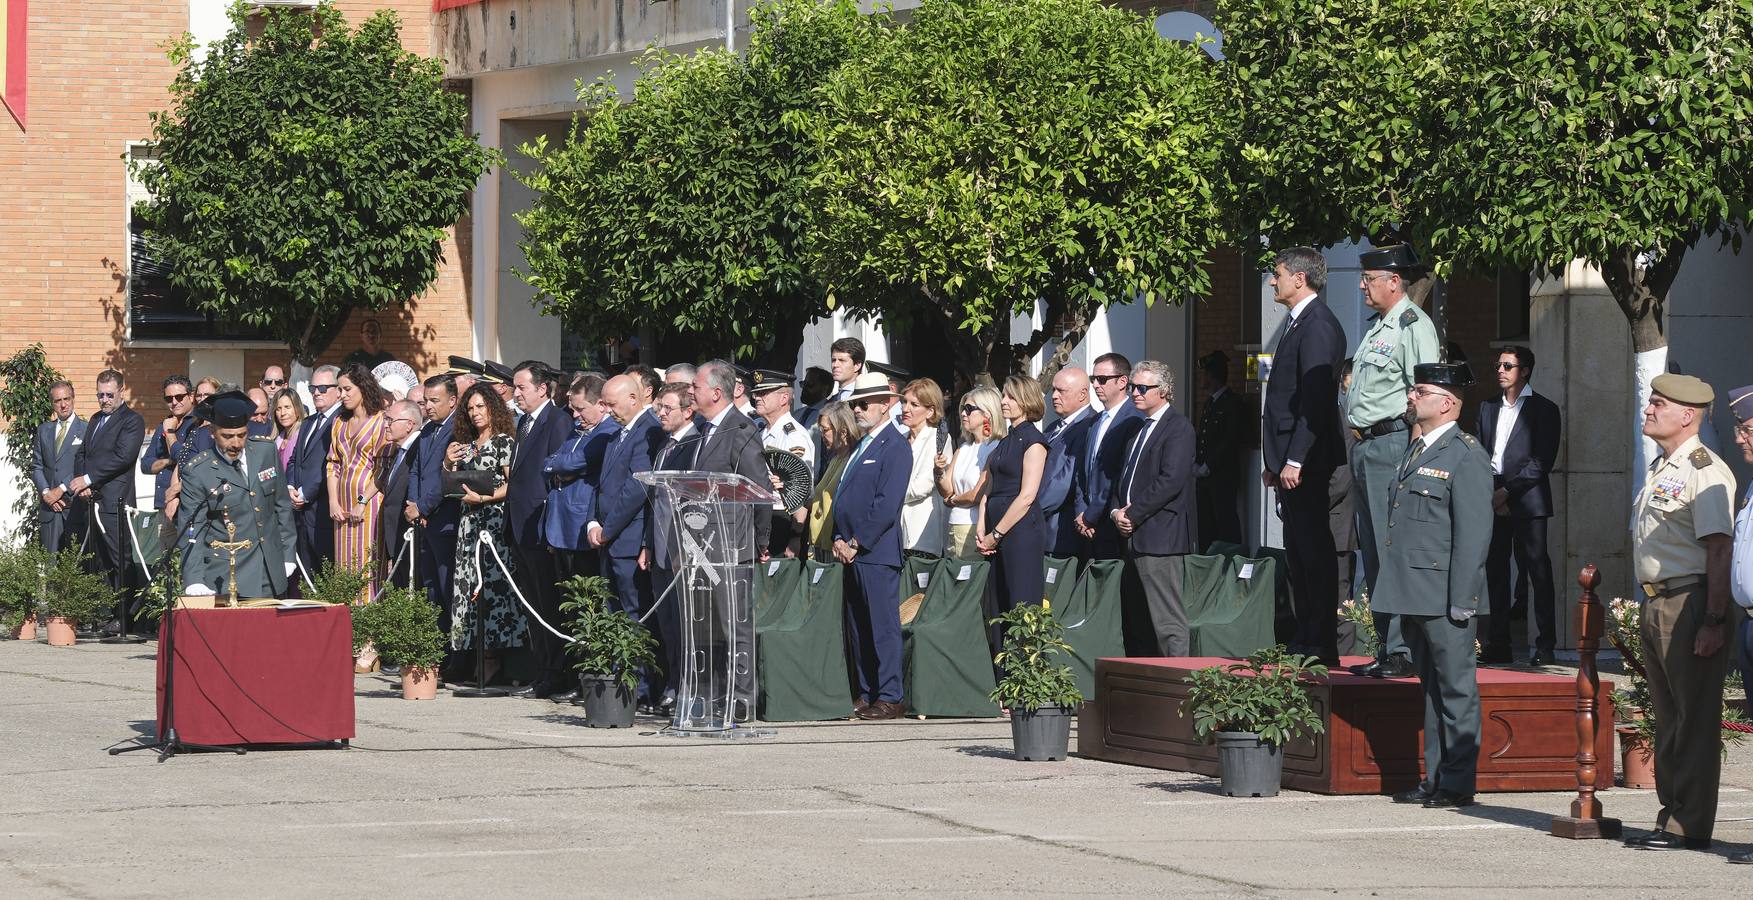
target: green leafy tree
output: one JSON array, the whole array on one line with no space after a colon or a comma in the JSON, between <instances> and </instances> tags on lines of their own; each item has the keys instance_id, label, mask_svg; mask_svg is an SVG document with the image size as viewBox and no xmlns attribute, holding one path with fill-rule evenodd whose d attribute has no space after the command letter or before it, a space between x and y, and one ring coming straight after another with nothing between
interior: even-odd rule
<instances>
[{"instance_id":1,"label":"green leafy tree","mask_svg":"<svg viewBox=\"0 0 1753 900\"><path fill-rule=\"evenodd\" d=\"M14 536L19 543L27 545L37 543L41 528L38 513L40 499L29 474L36 428L53 416L53 404L50 398L51 386L63 376L50 364L40 343L34 343L0 363L0 416L5 417L5 459L16 474L19 490L12 511L18 522Z\"/></svg>"},{"instance_id":2,"label":"green leafy tree","mask_svg":"<svg viewBox=\"0 0 1753 900\"><path fill-rule=\"evenodd\" d=\"M681 333L710 337L743 357L799 332L806 321L827 312L822 284L804 262L799 249L807 224L808 180L815 167L815 148L795 130L796 115L814 107L816 87L826 75L882 39L885 16L862 16L853 0L780 0L755 7L747 57L712 49L681 55L656 48L642 57L632 99L624 103L611 76L579 88L585 110L575 119L567 140L553 147L541 139L520 149L540 164L519 178L539 195L531 209L520 215L527 269L519 274L538 291L537 306L588 334L614 334L654 321Z\"/></svg>"},{"instance_id":3,"label":"green leafy tree","mask_svg":"<svg viewBox=\"0 0 1753 900\"><path fill-rule=\"evenodd\" d=\"M1160 39L1145 19L1090 0L926 0L907 25L864 57L847 61L824 87L825 107L811 120L822 160L814 182L812 259L833 290L829 303L883 317L886 328L947 327L954 331L958 371L1005 374L1053 340L1068 354L1096 310L1112 303L1180 301L1209 291L1208 256L1226 237L1224 202L1231 192L1228 159L1231 130L1217 67L1195 46ZM1047 325L1018 346L1009 341L1010 318L1033 313L1040 300Z\"/></svg>"},{"instance_id":4,"label":"green leafy tree","mask_svg":"<svg viewBox=\"0 0 1753 900\"><path fill-rule=\"evenodd\" d=\"M373 14L354 30L328 1L312 10L268 7L251 10L241 1L231 9L232 31L197 59L190 37L173 45L170 58L181 67L171 86L172 107L151 117L157 160L137 173L154 198L138 210L173 281L201 307L227 320L262 328L288 343L295 359L308 366L329 345L352 309L378 310L404 303L427 288L436 276L446 230L467 210L469 191L497 157L467 133L467 100L444 88L441 64L402 49L397 17L387 10ZM254 15L261 26L260 36L251 39L246 21Z\"/></svg>"}]
</instances>

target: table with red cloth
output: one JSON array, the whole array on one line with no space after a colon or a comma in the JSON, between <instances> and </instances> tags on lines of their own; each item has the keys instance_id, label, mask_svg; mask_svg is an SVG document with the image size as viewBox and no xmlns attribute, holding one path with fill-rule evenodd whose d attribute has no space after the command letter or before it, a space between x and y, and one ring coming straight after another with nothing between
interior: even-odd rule
<instances>
[{"instance_id":1,"label":"table with red cloth","mask_svg":"<svg viewBox=\"0 0 1753 900\"><path fill-rule=\"evenodd\" d=\"M179 739L185 743L218 745L303 744L351 739L355 732L353 651L350 607L339 605L319 607L220 609L178 609L167 612L162 624L157 662L157 725L159 738L164 740L167 727L167 677L175 665L174 725Z\"/></svg>"}]
</instances>

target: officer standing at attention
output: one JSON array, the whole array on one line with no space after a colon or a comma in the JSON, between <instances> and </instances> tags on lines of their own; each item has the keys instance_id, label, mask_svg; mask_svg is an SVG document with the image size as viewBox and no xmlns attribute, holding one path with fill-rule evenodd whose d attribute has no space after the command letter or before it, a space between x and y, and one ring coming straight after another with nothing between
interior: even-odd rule
<instances>
[{"instance_id":1,"label":"officer standing at attention","mask_svg":"<svg viewBox=\"0 0 1753 900\"><path fill-rule=\"evenodd\" d=\"M1417 788L1393 796L1397 803L1421 803L1426 809L1471 806L1475 790L1481 716L1476 674L1476 614L1485 591L1485 567L1493 531L1492 493L1494 486L1490 457L1474 437L1458 429L1463 389L1474 382L1470 370L1461 363L1428 363L1413 368L1415 385L1407 396L1408 415L1420 433L1398 463L1386 498L1380 576L1371 595L1372 609L1397 617L1424 692L1424 779Z\"/></svg>"},{"instance_id":2,"label":"officer standing at attention","mask_svg":"<svg viewBox=\"0 0 1753 900\"><path fill-rule=\"evenodd\" d=\"M1689 375L1663 374L1652 380L1652 395L1644 413L1642 434L1655 442L1663 455L1652 463L1637 497L1633 525L1633 568L1642 596L1640 627L1647 681L1656 725L1654 753L1659 810L1654 831L1625 841L1628 847L1653 850L1710 848L1720 784L1722 695L1728 657L1735 478L1725 462L1701 443L1697 435L1715 394L1709 384Z\"/></svg>"},{"instance_id":3,"label":"officer standing at attention","mask_svg":"<svg viewBox=\"0 0 1753 900\"><path fill-rule=\"evenodd\" d=\"M755 369L750 374L752 401L758 425L762 428L763 449L777 449L793 455L804 463L809 473L815 473L816 447L809 430L800 424L792 414L793 388L790 374L770 369ZM768 552L774 557L801 555L798 541L804 524L796 519L800 509L786 510L783 498L774 503ZM801 511L807 522L807 502Z\"/></svg>"},{"instance_id":4,"label":"officer standing at attention","mask_svg":"<svg viewBox=\"0 0 1753 900\"><path fill-rule=\"evenodd\" d=\"M181 488L176 525L178 534L184 537L182 566L183 584L206 586L221 595L231 593L231 552L209 546L212 541L251 541L251 546L236 553L237 594L239 598L284 597L296 564L290 555L297 547L290 496L273 440L247 435L255 404L244 392L232 391L211 398L214 446L197 453L181 466ZM236 525L235 538L230 537L226 524Z\"/></svg>"},{"instance_id":5,"label":"officer standing at attention","mask_svg":"<svg viewBox=\"0 0 1753 900\"><path fill-rule=\"evenodd\" d=\"M1376 661L1351 667L1353 673L1375 677L1406 677L1414 673L1400 624L1373 604L1374 590L1381 567L1386 531L1378 525L1387 519L1388 497L1409 446L1406 400L1416 365L1439 362L1440 346L1432 320L1405 295L1406 279L1425 270L1406 244L1366 251L1359 256L1366 304L1377 313L1354 355L1353 383L1346 397L1345 416L1356 440L1350 459L1358 519L1358 542L1379 642Z\"/></svg>"}]
</instances>

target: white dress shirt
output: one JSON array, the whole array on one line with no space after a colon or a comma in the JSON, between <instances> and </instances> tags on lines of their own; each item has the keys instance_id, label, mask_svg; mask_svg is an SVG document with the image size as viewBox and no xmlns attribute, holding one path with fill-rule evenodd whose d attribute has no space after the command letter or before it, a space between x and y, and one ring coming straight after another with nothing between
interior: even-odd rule
<instances>
[{"instance_id":1,"label":"white dress shirt","mask_svg":"<svg viewBox=\"0 0 1753 900\"><path fill-rule=\"evenodd\" d=\"M1519 418L1519 414L1526 398L1531 391L1525 388L1513 402L1500 402L1501 406L1496 421L1492 447L1491 463L1494 474L1503 475L1503 455L1510 436Z\"/></svg>"},{"instance_id":2,"label":"white dress shirt","mask_svg":"<svg viewBox=\"0 0 1753 900\"><path fill-rule=\"evenodd\" d=\"M1753 611L1753 501L1753 485L1749 485L1747 495L1735 516L1731 570L1731 590L1734 601L1742 608Z\"/></svg>"}]
</instances>

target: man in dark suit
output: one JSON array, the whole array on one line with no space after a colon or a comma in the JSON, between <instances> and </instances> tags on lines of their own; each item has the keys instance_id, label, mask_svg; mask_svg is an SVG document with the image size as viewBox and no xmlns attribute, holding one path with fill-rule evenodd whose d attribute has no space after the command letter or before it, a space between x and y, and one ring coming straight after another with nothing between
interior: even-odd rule
<instances>
[{"instance_id":1,"label":"man in dark suit","mask_svg":"<svg viewBox=\"0 0 1753 900\"><path fill-rule=\"evenodd\" d=\"M738 372L727 360L711 360L697 369L692 389L696 413L702 419L700 444L696 453L695 470L738 474L765 488L769 483L769 471L764 461L760 433L752 421L732 405ZM733 643L735 719L743 722L753 717L756 682L756 669L752 601L753 563L767 558L772 521L770 515L756 515L752 524L754 543L740 548L735 571L738 584L727 587L725 611L730 623L728 638Z\"/></svg>"},{"instance_id":2,"label":"man in dark suit","mask_svg":"<svg viewBox=\"0 0 1753 900\"><path fill-rule=\"evenodd\" d=\"M1047 522L1050 554L1064 558L1083 558L1088 556L1088 541L1078 527L1077 520L1081 490L1082 462L1086 459L1089 438L1097 417L1089 405L1089 378L1082 368L1064 367L1054 376L1050 399L1057 419L1044 431L1049 443L1049 456L1044 468L1037 504Z\"/></svg>"},{"instance_id":3,"label":"man in dark suit","mask_svg":"<svg viewBox=\"0 0 1753 900\"><path fill-rule=\"evenodd\" d=\"M38 513L41 545L51 552L57 552L67 546L77 546L86 526L87 505L67 488L74 477L76 457L83 443L87 422L74 413L75 392L71 383L63 380L53 384L49 390L54 412L53 417L39 426L33 444L30 477L39 499Z\"/></svg>"},{"instance_id":4,"label":"man in dark suit","mask_svg":"<svg viewBox=\"0 0 1753 900\"><path fill-rule=\"evenodd\" d=\"M1329 488L1332 472L1341 463L1343 450L1336 403L1339 372L1344 357L1345 337L1338 320L1319 296L1326 282L1326 264L1320 253L1309 247L1288 248L1277 256L1271 281L1276 299L1290 314L1274 355L1263 404L1262 430L1263 484L1277 490L1296 619L1296 632L1289 646L1292 652L1316 656L1325 664L1337 665L1336 551L1329 525Z\"/></svg>"},{"instance_id":5,"label":"man in dark suit","mask_svg":"<svg viewBox=\"0 0 1753 900\"><path fill-rule=\"evenodd\" d=\"M455 410L458 398L455 378L447 374L432 376L424 381L423 404L426 421L414 446L414 460L409 471L407 500L404 506L404 518L420 523L420 555L421 582L426 588L429 599L438 607L441 632L449 635L453 592L452 572L456 555L456 533L461 506L457 499L444 497L442 471L446 449L452 440Z\"/></svg>"},{"instance_id":6,"label":"man in dark suit","mask_svg":"<svg viewBox=\"0 0 1753 900\"><path fill-rule=\"evenodd\" d=\"M912 465L912 454L906 437L891 421L889 409L899 398L880 373L858 375L847 402L851 405L863 437L846 464L833 503L834 558L848 567L844 593L859 694L853 701L854 714L864 720L898 719L903 713L903 641L899 617L901 554L898 524Z\"/></svg>"},{"instance_id":7,"label":"man in dark suit","mask_svg":"<svg viewBox=\"0 0 1753 900\"><path fill-rule=\"evenodd\" d=\"M650 408L661 428L661 441L651 465L652 471L693 471L699 442L690 383L663 384ZM676 576L675 511L660 493L653 491L651 503L643 508L644 537L639 555L639 569L648 595L640 613L649 608L652 598L667 595ZM680 600L672 596L650 618L659 639L665 674L661 686L654 677L647 686L648 712L665 716L673 714L681 667Z\"/></svg>"},{"instance_id":8,"label":"man in dark suit","mask_svg":"<svg viewBox=\"0 0 1753 900\"><path fill-rule=\"evenodd\" d=\"M1513 552L1518 570L1529 579L1536 632L1530 665L1552 665L1556 642L1555 584L1546 541L1547 521L1553 510L1549 475L1556 461L1561 435L1561 415L1556 403L1534 392L1529 385L1535 362L1532 350L1524 346L1511 346L1500 351L1495 365L1499 397L1479 404L1476 435L1490 452L1494 479L1493 507L1495 514L1487 572L1490 602L1489 635L1479 659L1485 663L1507 663L1513 660L1511 644L1511 599L1509 562Z\"/></svg>"},{"instance_id":9,"label":"man in dark suit","mask_svg":"<svg viewBox=\"0 0 1753 900\"><path fill-rule=\"evenodd\" d=\"M607 449L621 429L621 425L603 411L600 401L606 381L600 374L588 373L579 377L568 389L568 410L574 420L574 431L559 450L545 461L543 469L549 480L549 495L544 514L544 535L555 553L559 576L563 579L581 575L593 576L599 574L601 567L597 552L590 547L586 531L594 495L599 486L603 459Z\"/></svg>"},{"instance_id":10,"label":"man in dark suit","mask_svg":"<svg viewBox=\"0 0 1753 900\"><path fill-rule=\"evenodd\" d=\"M379 522L378 549L391 582L400 587L419 586L417 549L422 542L417 519L411 519L406 516L411 470L416 467L422 415L417 404L407 400L393 402L386 412L386 431L388 439L379 452L373 475L378 490L383 496ZM414 530L412 541L404 540L411 526Z\"/></svg>"},{"instance_id":11,"label":"man in dark suit","mask_svg":"<svg viewBox=\"0 0 1753 900\"><path fill-rule=\"evenodd\" d=\"M1194 466L1196 435L1192 424L1172 406L1174 380L1167 364L1148 359L1132 368L1130 392L1142 420L1110 493L1106 513L1127 542L1122 584L1122 625L1128 656L1187 656L1190 644L1190 625L1182 599L1182 556L1197 550Z\"/></svg>"},{"instance_id":12,"label":"man in dark suit","mask_svg":"<svg viewBox=\"0 0 1753 900\"><path fill-rule=\"evenodd\" d=\"M1077 485L1079 509L1074 525L1088 542L1090 559L1121 559L1124 547L1123 538L1106 510L1113 484L1119 477L1132 441L1144 420L1129 397L1131 362L1121 353L1107 353L1097 358L1092 366L1090 377L1098 408L1086 439L1080 479Z\"/></svg>"},{"instance_id":13,"label":"man in dark suit","mask_svg":"<svg viewBox=\"0 0 1753 900\"><path fill-rule=\"evenodd\" d=\"M1198 507L1198 539L1202 546L1217 541L1239 544L1244 541L1238 510L1238 499L1242 474L1244 409L1242 398L1228 387L1228 356L1221 351L1214 351L1199 360L1200 387L1204 398L1198 415L1196 467Z\"/></svg>"},{"instance_id":14,"label":"man in dark suit","mask_svg":"<svg viewBox=\"0 0 1753 900\"><path fill-rule=\"evenodd\" d=\"M108 368L97 377L96 391L100 411L89 423L74 462L74 477L68 486L71 492L89 502L91 509L85 547L94 554L98 570L107 573L111 586L119 592L114 621L105 626L105 632L118 633L127 630L134 614L139 578L132 559L128 533L131 524L124 508L134 504L133 476L135 462L142 450L145 437L144 418L123 403L120 395L125 382L123 374Z\"/></svg>"},{"instance_id":15,"label":"man in dark suit","mask_svg":"<svg viewBox=\"0 0 1753 900\"><path fill-rule=\"evenodd\" d=\"M314 578L321 569L323 563L334 558L334 523L329 514L326 475L326 461L330 451L335 415L339 408L338 369L333 366L322 366L315 369L308 384L315 412L303 421L291 460L290 485L298 543L298 558L306 576Z\"/></svg>"},{"instance_id":16,"label":"man in dark suit","mask_svg":"<svg viewBox=\"0 0 1753 900\"><path fill-rule=\"evenodd\" d=\"M620 609L634 616L643 617L653 609L654 597L649 554L641 554L647 538L649 491L634 475L651 470L653 458L664 436L649 405L645 381L636 374L625 373L610 379L602 388L602 401L621 428L603 452L598 489L593 493L586 525L587 544L597 552L601 574L610 581ZM654 674L646 672L640 702L649 707L663 702L662 690ZM662 643L667 617L673 617L673 603L652 616Z\"/></svg>"},{"instance_id":17,"label":"man in dark suit","mask_svg":"<svg viewBox=\"0 0 1753 900\"><path fill-rule=\"evenodd\" d=\"M516 585L542 620L557 628L561 626L555 557L541 533L548 484L542 468L548 457L557 451L572 431L573 421L568 413L552 403L553 369L540 361L526 360L512 370L512 399L520 414L516 422L517 436L510 471L506 504L508 542L518 562L513 575ZM531 646L541 675L530 685L516 692L516 696L570 700L576 693L576 679L570 678L563 642L538 623L530 623Z\"/></svg>"}]
</instances>

